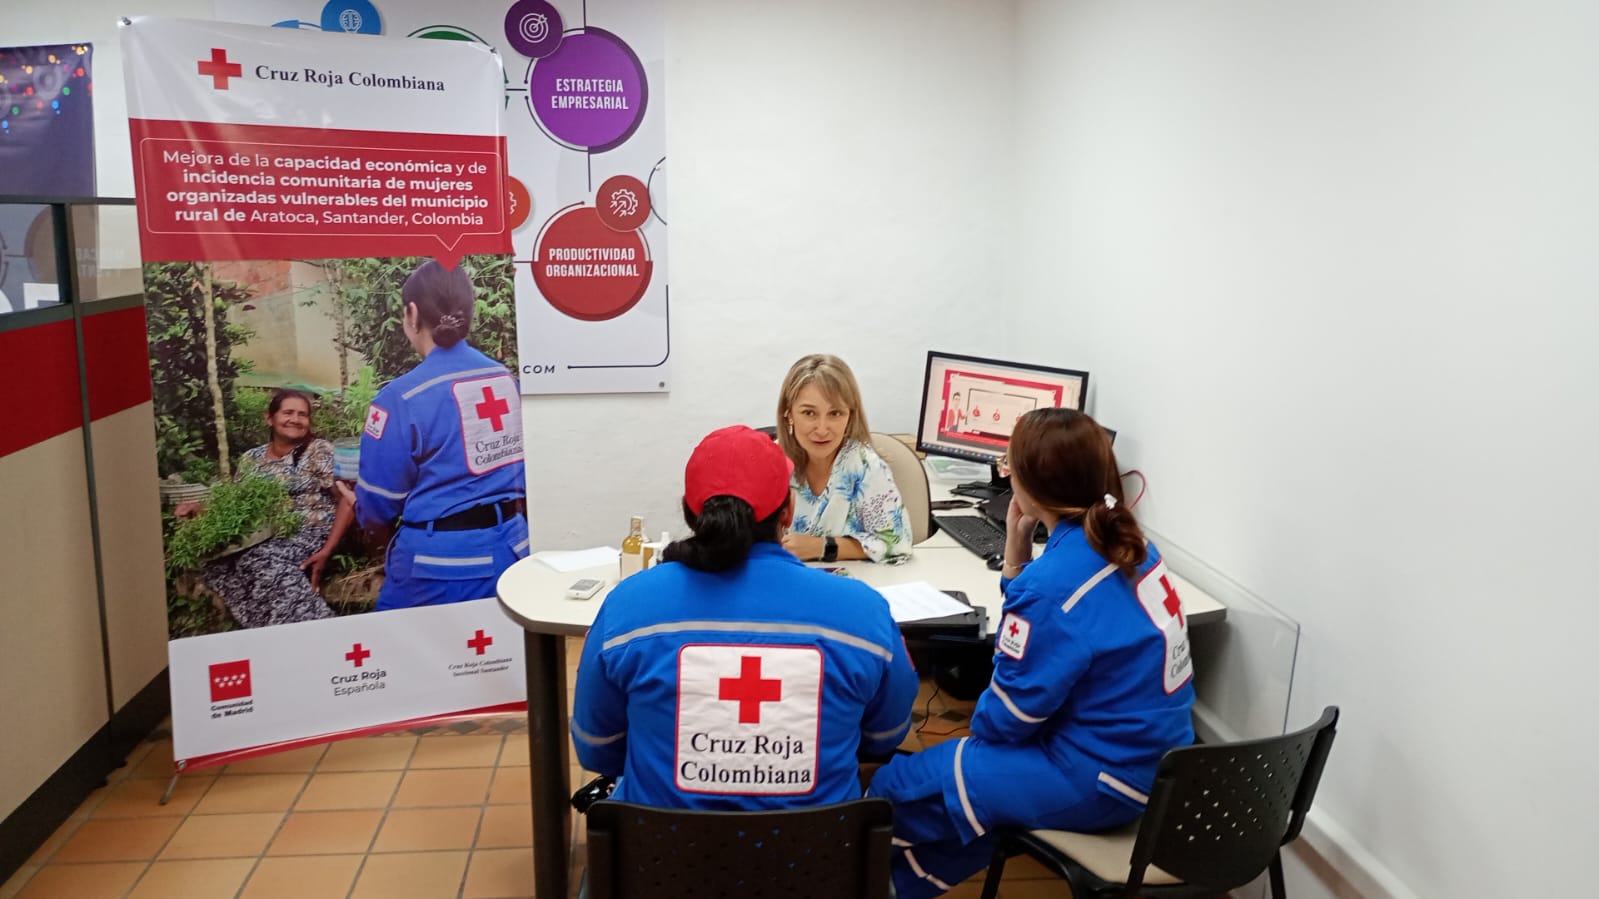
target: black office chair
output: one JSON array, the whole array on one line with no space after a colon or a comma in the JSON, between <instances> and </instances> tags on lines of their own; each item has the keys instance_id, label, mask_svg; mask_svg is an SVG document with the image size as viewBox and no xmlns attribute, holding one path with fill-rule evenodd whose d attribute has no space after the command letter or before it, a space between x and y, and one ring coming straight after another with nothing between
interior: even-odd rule
<instances>
[{"instance_id":1,"label":"black office chair","mask_svg":"<svg viewBox=\"0 0 1599 899\"><path fill-rule=\"evenodd\" d=\"M1006 858L1025 851L1068 880L1074 899L1132 899L1193 899L1217 895L1246 884L1269 870L1273 899L1286 899L1279 848L1297 838L1314 796L1335 735L1339 709L1330 705L1313 726L1280 737L1174 749L1162 758L1145 813L1138 822L1111 833L1094 834L1041 830L1003 830L984 884L983 899L996 897Z\"/></svg>"},{"instance_id":2,"label":"black office chair","mask_svg":"<svg viewBox=\"0 0 1599 899\"><path fill-rule=\"evenodd\" d=\"M826 896L830 899L885 899L889 895L892 807L885 799L868 798L831 805L775 811L727 812L666 809L605 800L594 803L588 811L588 866L586 875L588 899L647 896L656 899L759 896L768 899Z\"/></svg>"}]
</instances>

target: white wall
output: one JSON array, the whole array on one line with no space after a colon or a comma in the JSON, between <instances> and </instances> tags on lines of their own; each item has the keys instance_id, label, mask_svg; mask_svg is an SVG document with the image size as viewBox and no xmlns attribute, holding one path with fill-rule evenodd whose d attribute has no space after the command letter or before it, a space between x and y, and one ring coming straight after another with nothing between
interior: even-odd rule
<instances>
[{"instance_id":1,"label":"white wall","mask_svg":"<svg viewBox=\"0 0 1599 899\"><path fill-rule=\"evenodd\" d=\"M534 545L572 547L621 540L629 512L645 513L648 530L683 529L680 508L682 465L696 440L726 423L772 424L780 381L794 359L808 352L837 352L853 366L863 386L870 425L881 432L913 429L926 350L931 346L980 352L997 350L1003 234L993 211L1011 192L1005 136L1011 129L1008 66L1012 32L1007 7L976 15L971 4L948 1L757 3L673 0L667 4L667 128L672 192L670 200L673 390L667 397L575 397L530 399L524 404Z\"/></svg>"},{"instance_id":2,"label":"white wall","mask_svg":"<svg viewBox=\"0 0 1599 899\"><path fill-rule=\"evenodd\" d=\"M1290 719L1297 727L1334 702L1345 714L1316 807L1398 896L1534 896L1569 892L1583 858L1596 783L1588 756L1598 736L1587 668L1599 605L1583 571L1594 541L1596 406L1599 263L1599 117L1597 110L1599 7L1576 3L1092 2L1024 1L1018 7L1017 265L1008 324L1013 354L1087 368L1096 376L1099 416L1121 432L1121 460L1150 474L1146 520L1304 625Z\"/></svg>"}]
</instances>

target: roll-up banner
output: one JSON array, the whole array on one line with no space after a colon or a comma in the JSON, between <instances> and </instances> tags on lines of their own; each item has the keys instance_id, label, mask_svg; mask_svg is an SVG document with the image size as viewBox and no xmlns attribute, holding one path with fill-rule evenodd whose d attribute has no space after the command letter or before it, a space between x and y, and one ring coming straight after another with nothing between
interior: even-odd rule
<instances>
[{"instance_id":1,"label":"roll-up banner","mask_svg":"<svg viewBox=\"0 0 1599 899\"><path fill-rule=\"evenodd\" d=\"M526 707L520 631L499 609L487 584L508 558L526 554L514 300L500 58L483 44L368 37L178 19L125 20L122 32L151 357L168 584L174 749L179 771L294 746L446 718ZM446 315L402 289L414 272L426 293L467 281L471 288L460 315ZM521 539L477 558L459 548L520 523ZM394 562L395 544L436 536L447 549ZM432 444L419 406L463 436L451 444ZM447 329L466 334L457 344L433 340ZM428 557L440 571L425 581ZM383 427L408 413L419 420Z\"/></svg>"}]
</instances>

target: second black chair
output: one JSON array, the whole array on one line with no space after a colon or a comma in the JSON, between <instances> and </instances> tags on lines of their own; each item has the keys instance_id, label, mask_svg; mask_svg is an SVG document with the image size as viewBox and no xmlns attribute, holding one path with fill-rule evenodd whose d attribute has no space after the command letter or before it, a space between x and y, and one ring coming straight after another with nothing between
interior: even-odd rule
<instances>
[{"instance_id":1,"label":"second black chair","mask_svg":"<svg viewBox=\"0 0 1599 899\"><path fill-rule=\"evenodd\" d=\"M1336 731L1339 708L1329 705L1315 725L1280 737L1178 748L1162 757L1143 817L1120 831L1097 834L1042 830L1003 830L984 885L983 899L995 899L1007 856L1025 852L1054 869L1069 882L1074 899L1188 899L1218 895L1247 884L1269 870L1274 899L1285 899L1279 848L1296 839L1311 805Z\"/></svg>"}]
</instances>

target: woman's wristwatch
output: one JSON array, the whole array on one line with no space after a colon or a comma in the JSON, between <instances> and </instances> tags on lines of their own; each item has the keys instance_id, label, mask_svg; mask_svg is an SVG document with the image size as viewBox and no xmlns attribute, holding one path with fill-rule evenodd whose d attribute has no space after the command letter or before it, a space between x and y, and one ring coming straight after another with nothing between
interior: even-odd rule
<instances>
[{"instance_id":1,"label":"woman's wristwatch","mask_svg":"<svg viewBox=\"0 0 1599 899\"><path fill-rule=\"evenodd\" d=\"M838 551L838 547L836 539L830 535L824 538L824 546L820 561L827 563L831 563L837 561Z\"/></svg>"}]
</instances>

